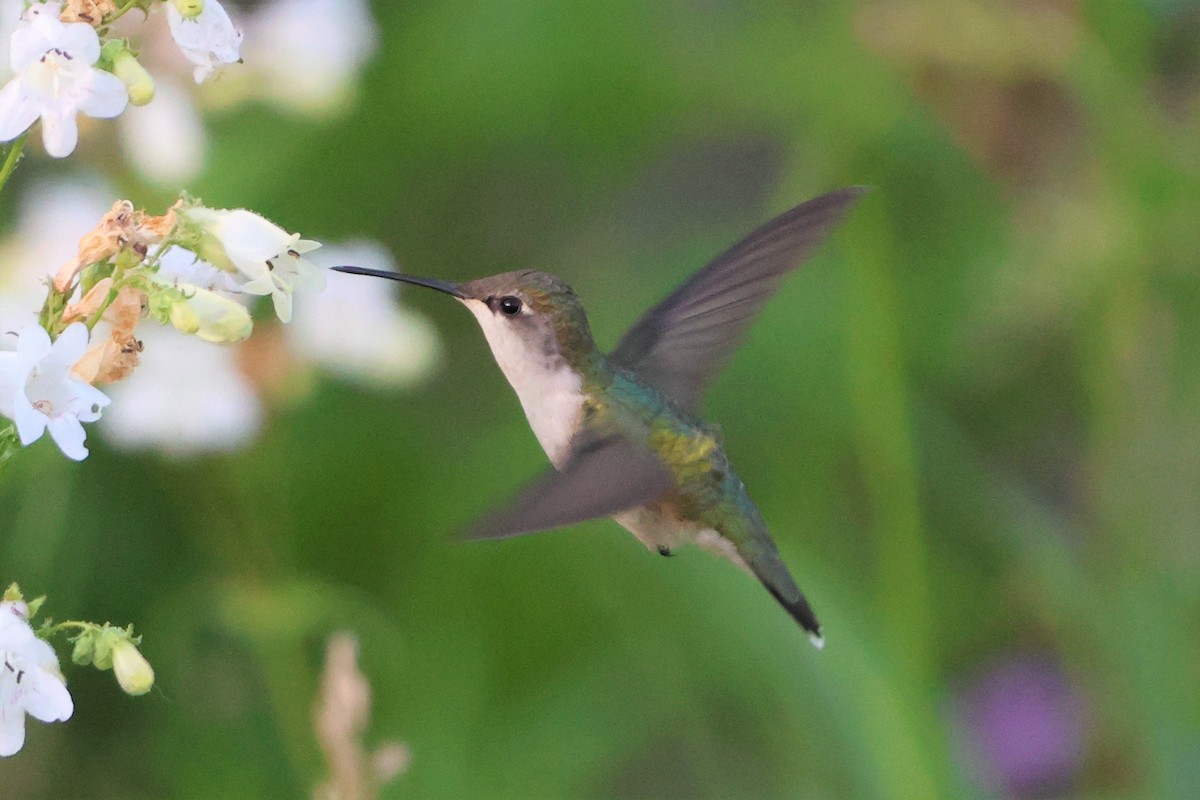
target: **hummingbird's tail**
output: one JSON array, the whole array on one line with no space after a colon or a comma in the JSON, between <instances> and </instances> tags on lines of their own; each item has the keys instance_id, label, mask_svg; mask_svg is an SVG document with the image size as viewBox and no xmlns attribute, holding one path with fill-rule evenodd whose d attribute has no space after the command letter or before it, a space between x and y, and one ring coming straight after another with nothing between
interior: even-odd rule
<instances>
[{"instance_id":1,"label":"hummingbird's tail","mask_svg":"<svg viewBox=\"0 0 1200 800\"><path fill-rule=\"evenodd\" d=\"M819 623L805 596L797 589L795 600L789 600L770 584L763 580L763 584L777 601L801 626L808 633L810 640L818 650L823 649L825 642Z\"/></svg>"},{"instance_id":2,"label":"hummingbird's tail","mask_svg":"<svg viewBox=\"0 0 1200 800\"><path fill-rule=\"evenodd\" d=\"M753 552L742 552L743 557L753 573L776 600L800 625L809 635L810 640L817 649L824 648L824 640L819 622L805 596L798 587L769 537L764 537L758 540L758 547L750 548Z\"/></svg>"}]
</instances>

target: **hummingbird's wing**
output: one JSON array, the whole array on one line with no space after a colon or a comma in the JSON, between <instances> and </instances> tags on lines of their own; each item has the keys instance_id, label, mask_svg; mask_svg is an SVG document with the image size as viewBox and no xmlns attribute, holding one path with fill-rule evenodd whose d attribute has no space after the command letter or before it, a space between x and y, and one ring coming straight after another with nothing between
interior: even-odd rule
<instances>
[{"instance_id":1,"label":"hummingbird's wing","mask_svg":"<svg viewBox=\"0 0 1200 800\"><path fill-rule=\"evenodd\" d=\"M605 436L590 436L576 449L561 471L551 469L531 482L508 507L478 521L463 536L467 539L499 539L561 527L596 518L608 516L643 504L659 497L674 485L672 477L664 465L648 449L634 445L622 436L613 434Z\"/></svg>"},{"instance_id":2,"label":"hummingbird's wing","mask_svg":"<svg viewBox=\"0 0 1200 800\"><path fill-rule=\"evenodd\" d=\"M633 371L686 410L695 410L705 385L740 342L742 333L765 302L773 295L785 274L799 266L806 255L818 245L867 187L849 187L817 197L780 215L751 233L686 281L682 286L642 317L621 339L610 358Z\"/></svg>"}]
</instances>

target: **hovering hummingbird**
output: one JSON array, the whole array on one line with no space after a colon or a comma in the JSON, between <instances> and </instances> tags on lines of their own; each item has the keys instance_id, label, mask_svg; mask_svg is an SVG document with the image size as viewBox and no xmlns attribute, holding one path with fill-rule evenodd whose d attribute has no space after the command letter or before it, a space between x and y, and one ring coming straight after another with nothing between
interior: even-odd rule
<instances>
[{"instance_id":1,"label":"hovering hummingbird","mask_svg":"<svg viewBox=\"0 0 1200 800\"><path fill-rule=\"evenodd\" d=\"M853 186L818 197L777 216L716 258L635 323L607 356L596 347L582 302L560 278L528 269L458 283L350 266L333 267L342 272L375 276L431 288L455 297L475 315L500 368L518 396L531 427L554 468L530 483L509 507L481 520L468 531L467 538L497 539L562 527L609 515L650 548L664 555L689 540L726 558L757 578L821 648L824 644L817 618L782 560L766 524L722 448L718 432L695 416L703 389L739 343L742 333L779 284L822 240L866 189Z\"/></svg>"}]
</instances>

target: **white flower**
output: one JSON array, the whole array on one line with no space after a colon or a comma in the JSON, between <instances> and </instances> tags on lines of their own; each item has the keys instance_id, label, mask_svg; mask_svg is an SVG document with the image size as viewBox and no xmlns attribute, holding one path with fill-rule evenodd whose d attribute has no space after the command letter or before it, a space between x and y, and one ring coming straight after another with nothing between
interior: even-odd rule
<instances>
[{"instance_id":1,"label":"white flower","mask_svg":"<svg viewBox=\"0 0 1200 800\"><path fill-rule=\"evenodd\" d=\"M99 420L102 408L109 404L109 398L97 389L72 375L71 370L84 354L88 345L88 329L81 323L73 323L52 344L48 333L36 324L25 325L20 331L17 352L0 353L0 413L14 420L22 443L26 446L39 439L48 428L52 437L67 458L82 460L88 455L82 423Z\"/></svg>"},{"instance_id":2,"label":"white flower","mask_svg":"<svg viewBox=\"0 0 1200 800\"><path fill-rule=\"evenodd\" d=\"M415 310L397 305L393 292L383 291L356 276L333 272L328 274L328 288L298 309L292 322L285 330L291 349L300 357L317 363L334 375L362 384L377 386L408 384L424 377L437 361L439 342L434 326ZM395 270L395 264L385 248L377 242L364 241L322 247L317 265L352 264L382 270Z\"/></svg>"},{"instance_id":3,"label":"white flower","mask_svg":"<svg viewBox=\"0 0 1200 800\"><path fill-rule=\"evenodd\" d=\"M242 291L252 294L271 295L278 318L285 323L290 321L292 314L292 291L319 292L326 287L326 273L301 256L321 246L318 242L297 239L293 245L268 262L268 268L256 278L242 285Z\"/></svg>"},{"instance_id":4,"label":"white flower","mask_svg":"<svg viewBox=\"0 0 1200 800\"><path fill-rule=\"evenodd\" d=\"M175 245L158 257L159 269L154 279L157 284L174 290L158 295L151 293L151 308L161 308L169 302L166 317L180 333L198 336L201 340L216 343L241 341L249 336L253 327L252 319L245 305L237 300L212 290L221 289L227 292L239 292L240 288L230 275L201 260L193 253Z\"/></svg>"},{"instance_id":5,"label":"white flower","mask_svg":"<svg viewBox=\"0 0 1200 800\"><path fill-rule=\"evenodd\" d=\"M325 271L319 269L301 255L320 247L319 243L300 239L299 234L291 234L260 216L244 209L227 210L198 207L181 212L184 217L200 227L202 234L197 251L201 258L224 270L237 273L241 291L251 294L272 296L277 315L281 321L288 322L292 316L292 291L321 291L325 285Z\"/></svg>"},{"instance_id":6,"label":"white flower","mask_svg":"<svg viewBox=\"0 0 1200 800\"><path fill-rule=\"evenodd\" d=\"M58 17L60 5L56 3L40 3L29 7L11 39L11 66L16 75L0 91L0 141L9 141L24 133L40 116L44 143L48 154L63 158L74 151L79 137L75 116L80 111L92 117L103 118L115 117L125 109L128 99L125 85L113 74L93 68L102 51L95 29L85 23L62 23Z\"/></svg>"},{"instance_id":7,"label":"white flower","mask_svg":"<svg viewBox=\"0 0 1200 800\"><path fill-rule=\"evenodd\" d=\"M11 756L20 750L25 742L25 714L44 722L65 721L73 714L73 703L60 671L57 657L50 645L38 638L27 621L27 607L24 602L0 601L0 711L0 756Z\"/></svg>"},{"instance_id":8,"label":"white flower","mask_svg":"<svg viewBox=\"0 0 1200 800\"><path fill-rule=\"evenodd\" d=\"M202 10L194 16L185 16L180 9L181 2L167 2L166 11L172 36L182 52L195 65L194 76L196 83L201 83L213 74L223 65L239 62L243 35L233 24L226 11L217 0L203 0ZM182 4L192 6L194 1Z\"/></svg>"},{"instance_id":9,"label":"white flower","mask_svg":"<svg viewBox=\"0 0 1200 800\"><path fill-rule=\"evenodd\" d=\"M201 259L194 253L182 247L173 246L158 257L158 274L160 278L174 282L191 284L210 290L219 290L231 292L239 292L239 285L234 276Z\"/></svg>"},{"instance_id":10,"label":"white flower","mask_svg":"<svg viewBox=\"0 0 1200 800\"><path fill-rule=\"evenodd\" d=\"M217 347L165 327L144 326L137 332L146 345L137 370L125 380L107 387L115 402L99 425L101 434L115 446L131 450L156 449L178 458L207 453L231 451L251 441L262 426L263 410L259 399L247 378L238 368L238 349L229 347Z\"/></svg>"}]
</instances>

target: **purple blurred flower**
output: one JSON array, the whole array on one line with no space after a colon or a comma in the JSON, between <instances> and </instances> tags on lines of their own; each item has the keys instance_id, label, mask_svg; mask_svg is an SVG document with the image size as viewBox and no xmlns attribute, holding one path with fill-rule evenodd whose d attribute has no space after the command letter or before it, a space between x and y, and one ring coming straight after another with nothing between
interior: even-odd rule
<instances>
[{"instance_id":1,"label":"purple blurred flower","mask_svg":"<svg viewBox=\"0 0 1200 800\"><path fill-rule=\"evenodd\" d=\"M1083 697L1055 660L1044 657L1011 655L992 664L961 689L955 703L957 726L964 734L959 748L979 782L1010 797L1029 798L1053 795L1071 787L1082 762L1085 745L1085 711Z\"/></svg>"}]
</instances>

